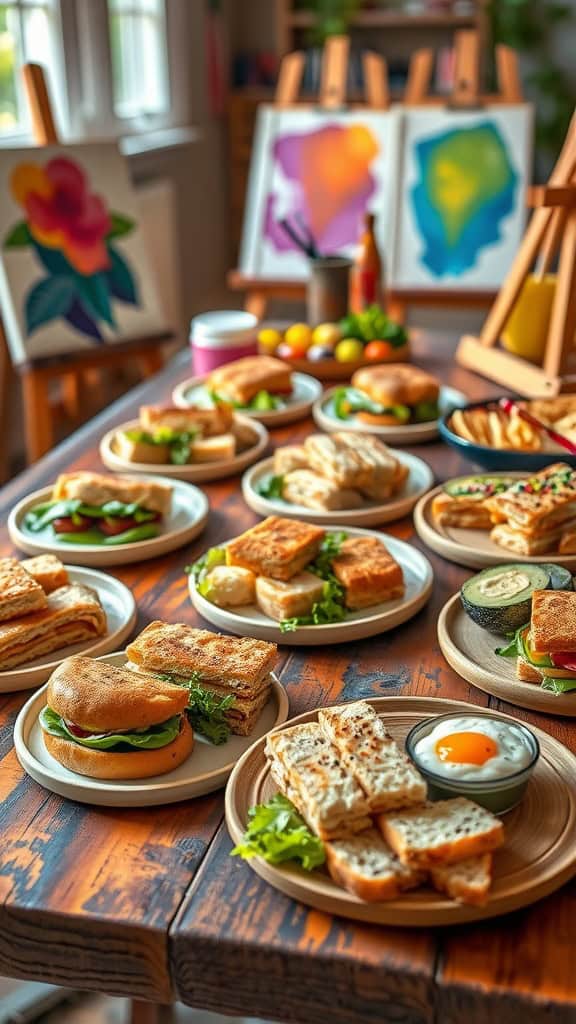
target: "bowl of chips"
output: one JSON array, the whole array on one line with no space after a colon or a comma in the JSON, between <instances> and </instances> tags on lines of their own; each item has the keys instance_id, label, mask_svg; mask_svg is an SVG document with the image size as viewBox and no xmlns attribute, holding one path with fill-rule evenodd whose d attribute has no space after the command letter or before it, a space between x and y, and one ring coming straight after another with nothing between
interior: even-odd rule
<instances>
[{"instance_id":1,"label":"bowl of chips","mask_svg":"<svg viewBox=\"0 0 576 1024\"><path fill-rule=\"evenodd\" d=\"M439 422L439 432L444 441L459 451L462 456L484 469L498 471L538 471L554 461L562 461L576 467L576 456L549 439L546 434L525 421L513 410L509 415L498 405L499 397L474 403L447 413ZM535 417L572 441L576 443L576 394L547 399L520 399L510 396Z\"/></svg>"}]
</instances>

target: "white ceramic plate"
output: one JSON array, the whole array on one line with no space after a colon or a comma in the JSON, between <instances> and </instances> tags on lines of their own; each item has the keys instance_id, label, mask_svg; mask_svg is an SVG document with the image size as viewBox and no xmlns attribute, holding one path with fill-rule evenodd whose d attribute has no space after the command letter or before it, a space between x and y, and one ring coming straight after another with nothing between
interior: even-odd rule
<instances>
[{"instance_id":1,"label":"white ceramic plate","mask_svg":"<svg viewBox=\"0 0 576 1024\"><path fill-rule=\"evenodd\" d=\"M539 684L521 681L516 676L516 658L506 658L496 654L496 648L504 646L507 642L505 638L491 633L483 629L471 620L462 607L459 594L455 594L443 608L438 619L438 640L443 654L450 666L462 677L479 689L511 704L550 714L576 717L576 691L557 695L542 688Z\"/></svg>"},{"instance_id":2,"label":"white ceramic plate","mask_svg":"<svg viewBox=\"0 0 576 1024\"><path fill-rule=\"evenodd\" d=\"M116 472L124 472L149 475L152 468L157 469L163 476L190 482L199 483L228 477L240 472L259 459L268 445L268 432L261 423L245 416L236 414L236 419L254 434L254 444L231 459L178 466L170 464L163 464L153 467L148 463L131 462L118 456L115 445L115 436L122 431L139 429L139 421L135 420L119 425L105 434L100 443L99 450L100 456L107 468Z\"/></svg>"},{"instance_id":3,"label":"white ceramic plate","mask_svg":"<svg viewBox=\"0 0 576 1024\"><path fill-rule=\"evenodd\" d=\"M478 569L512 562L539 563L558 563L576 573L576 554L567 555L552 551L538 556L527 556L507 549L493 542L487 530L467 529L436 525L432 515L432 504L434 497L443 491L441 486L434 489L420 499L414 510L414 522L417 533L429 548L448 560L467 567ZM507 473L488 473L492 477L522 475Z\"/></svg>"},{"instance_id":4,"label":"white ceramic plate","mask_svg":"<svg viewBox=\"0 0 576 1024\"><path fill-rule=\"evenodd\" d=\"M434 439L438 434L438 419L424 423L393 426L371 425L360 422L353 416L346 420L339 419L333 412L333 396L337 388L329 388L314 404L313 409L314 420L319 427L327 432L348 431L377 435L388 444L417 444ZM464 394L452 388L442 386L440 390L439 406L441 416L455 408L468 404L469 400Z\"/></svg>"},{"instance_id":5,"label":"white ceramic plate","mask_svg":"<svg viewBox=\"0 0 576 1024\"><path fill-rule=\"evenodd\" d=\"M53 671L65 658L78 654L94 657L116 650L131 633L135 625L137 616L136 605L131 591L123 583L111 576L95 570L66 565L71 582L89 586L97 591L107 617L107 631L104 636L66 647L16 668L0 672L0 693L14 692L32 688L45 682Z\"/></svg>"},{"instance_id":6,"label":"white ceramic plate","mask_svg":"<svg viewBox=\"0 0 576 1024\"><path fill-rule=\"evenodd\" d=\"M303 419L309 414L315 400L319 398L322 393L322 385L316 378L306 374L295 372L292 376L293 392L284 398L284 406L276 410L262 411L242 410L243 414L267 426L274 427L294 422ZM211 404L209 396L204 386L207 377L194 377L186 380L177 385L172 393L172 399L175 405L181 408L187 408L192 404L201 406Z\"/></svg>"},{"instance_id":7,"label":"white ceramic plate","mask_svg":"<svg viewBox=\"0 0 576 1024\"><path fill-rule=\"evenodd\" d=\"M208 500L203 492L190 484L162 477L150 476L151 481L172 486L172 510L159 535L152 539L124 544L107 546L93 545L77 545L59 541L51 530L37 534L31 533L24 526L24 517L33 506L50 500L52 488L48 487L33 493L19 502L12 510L8 519L8 529L11 540L20 549L31 555L46 553L54 554L71 564L85 564L91 566L113 566L142 561L162 555L181 547L200 534L205 526L209 509Z\"/></svg>"},{"instance_id":8,"label":"white ceramic plate","mask_svg":"<svg viewBox=\"0 0 576 1024\"><path fill-rule=\"evenodd\" d=\"M273 475L273 458L263 460L245 472L242 481L242 490L245 501L254 511L263 516L278 515L303 521L331 526L372 526L400 519L411 511L419 498L430 489L433 483L433 474L428 464L416 456L392 448L391 453L409 469L409 475L401 491L388 501L381 503L367 501L363 508L329 512L307 508L301 505L291 504L281 499L272 499L261 496L256 488L265 478Z\"/></svg>"},{"instance_id":9,"label":"white ceramic plate","mask_svg":"<svg viewBox=\"0 0 576 1024\"><path fill-rule=\"evenodd\" d=\"M359 640L385 632L410 619L426 604L432 590L433 572L428 559L412 546L389 535L357 528L346 529L348 536L371 536L383 541L393 557L399 562L403 569L406 589L404 597L350 613L343 622L300 627L293 632L281 633L278 623L268 617L255 606L245 606L235 609L222 609L206 600L197 590L191 573L189 577L189 591L195 608L205 620L236 635L247 636L292 646L324 644L328 645Z\"/></svg>"},{"instance_id":10,"label":"white ceramic plate","mask_svg":"<svg viewBox=\"0 0 576 1024\"><path fill-rule=\"evenodd\" d=\"M138 780L99 780L86 777L66 769L48 753L44 745L38 717L46 703L45 686L31 697L18 714L14 730L14 744L20 764L33 779L47 789L69 799L95 805L121 807L141 807L172 803L206 794L222 787L242 754L258 739L287 719L289 711L288 696L276 677L272 675L272 693L251 735L247 737L231 736L227 743L215 747L197 733L193 750L189 758L175 770L164 775ZM101 659L111 664L123 665L126 659L123 651Z\"/></svg>"}]
</instances>

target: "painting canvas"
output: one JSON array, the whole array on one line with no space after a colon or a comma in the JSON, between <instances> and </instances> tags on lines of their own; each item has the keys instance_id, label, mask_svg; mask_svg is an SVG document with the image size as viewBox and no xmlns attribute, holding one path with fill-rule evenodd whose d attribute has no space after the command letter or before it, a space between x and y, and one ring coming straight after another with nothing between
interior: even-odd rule
<instances>
[{"instance_id":1,"label":"painting canvas","mask_svg":"<svg viewBox=\"0 0 576 1024\"><path fill-rule=\"evenodd\" d=\"M300 234L303 224L309 229L321 255L353 255L361 230L363 213L370 211L377 214L376 232L381 252L386 256L390 249L397 176L399 116L395 111L356 111L334 113L303 107L282 110L264 105L259 112L251 166L240 261L240 270L250 277L293 280L305 279L308 274L307 258L285 233L278 222L285 217Z\"/></svg>"},{"instance_id":2,"label":"painting canvas","mask_svg":"<svg viewBox=\"0 0 576 1024\"><path fill-rule=\"evenodd\" d=\"M30 358L73 352L89 347L153 335L167 328L146 256L136 200L130 184L126 164L115 143L10 150L0 148L0 300L2 317L14 363L20 363Z\"/></svg>"},{"instance_id":3,"label":"painting canvas","mask_svg":"<svg viewBox=\"0 0 576 1024\"><path fill-rule=\"evenodd\" d=\"M531 163L532 111L528 105L491 107L472 112L454 111L435 107L405 110L403 129L401 183L393 275L393 286L409 288L493 290L499 287L513 260L522 237L526 214L525 198Z\"/></svg>"}]
</instances>

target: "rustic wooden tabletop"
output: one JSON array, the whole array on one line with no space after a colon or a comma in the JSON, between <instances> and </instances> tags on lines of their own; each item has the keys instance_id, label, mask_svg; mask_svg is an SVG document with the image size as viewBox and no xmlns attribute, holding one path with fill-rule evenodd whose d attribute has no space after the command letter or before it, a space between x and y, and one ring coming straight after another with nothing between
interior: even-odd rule
<instances>
[{"instance_id":1,"label":"rustic wooden tabletop","mask_svg":"<svg viewBox=\"0 0 576 1024\"><path fill-rule=\"evenodd\" d=\"M177 998L188 1004L229 1013L319 1024L331 1020L352 1024L364 1021L457 1024L521 1024L573 1024L576 1019L575 945L576 887L574 883L525 911L482 925L419 931L356 924L302 907L268 887L243 863L228 856L231 845L223 820L223 793L163 808L124 810L93 808L66 801L38 787L20 768L11 742L14 719L29 694L0 695L0 973L165 1003ZM500 703L468 685L448 667L439 650L436 635L437 613L469 573L426 551L435 569L434 591L428 606L408 623L383 636L334 648L281 649L280 675L290 697L291 713L366 695L406 694L449 697L494 707L537 725L576 750L575 720L552 718ZM189 600L183 567L210 546L249 527L258 519L243 503L237 477L205 486L212 507L207 531L191 545L164 558L110 571L132 588L139 608L138 629L155 618L201 624ZM191 372L183 353L158 376L128 394L9 485L0 494L2 524L15 501L70 468L101 469L97 444L104 431L134 415L142 401L168 401L173 386ZM498 388L452 365L454 338L420 334L415 345L415 360L474 399L495 394ZM412 449L429 462L439 481L472 469L439 441ZM302 438L312 429L310 420L273 432L273 445ZM389 526L389 532L422 548L409 518ZM2 554L13 551L4 525L0 534Z\"/></svg>"}]
</instances>

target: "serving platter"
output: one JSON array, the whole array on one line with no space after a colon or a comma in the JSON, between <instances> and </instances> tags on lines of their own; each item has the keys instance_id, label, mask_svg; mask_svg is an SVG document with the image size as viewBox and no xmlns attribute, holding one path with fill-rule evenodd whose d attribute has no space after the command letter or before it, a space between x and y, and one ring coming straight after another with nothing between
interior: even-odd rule
<instances>
[{"instance_id":1,"label":"serving platter","mask_svg":"<svg viewBox=\"0 0 576 1024\"><path fill-rule=\"evenodd\" d=\"M563 716L576 717L576 691L557 695L544 689L537 683L524 682L516 678L516 659L503 657L496 654L495 649L506 644L506 639L490 633L473 622L462 607L459 594L455 594L444 606L439 616L437 628L440 648L449 665L463 678L479 689L509 703L541 712Z\"/></svg>"},{"instance_id":2,"label":"serving platter","mask_svg":"<svg viewBox=\"0 0 576 1024\"><path fill-rule=\"evenodd\" d=\"M18 548L31 555L46 553L52 553L71 564L94 566L113 566L142 561L162 555L181 547L200 534L205 527L209 510L208 498L202 491L190 484L176 480L148 474L151 481L168 485L172 488L172 509L158 536L150 539L125 544L107 545L82 545L60 541L51 530L45 530L40 533L32 533L24 525L25 514L35 505L49 501L52 493L52 486L34 492L23 499L12 509L8 519L8 530L11 540Z\"/></svg>"},{"instance_id":3,"label":"serving platter","mask_svg":"<svg viewBox=\"0 0 576 1024\"><path fill-rule=\"evenodd\" d=\"M409 468L409 475L401 491L383 503L366 500L366 504L361 508L336 511L326 511L307 508L301 505L289 503L281 499L263 497L258 492L258 487L265 479L274 475L272 458L261 461L246 471L242 479L242 490L245 501L254 511L263 516L278 515L315 524L324 524L330 526L372 526L396 520L410 513L419 498L430 489L433 483L433 474L428 464L421 459L406 452L392 449L391 454Z\"/></svg>"},{"instance_id":4,"label":"serving platter","mask_svg":"<svg viewBox=\"0 0 576 1024\"><path fill-rule=\"evenodd\" d=\"M479 569L512 562L539 563L558 563L576 573L576 554L561 554L553 550L540 555L529 556L511 551L496 544L490 539L489 531L441 526L435 523L432 514L432 503L435 497L442 492L443 486L438 486L420 499L414 510L414 525L419 536L430 549L448 560L470 568ZM494 477L502 476L509 477L526 475L517 473L490 473Z\"/></svg>"},{"instance_id":5,"label":"serving platter","mask_svg":"<svg viewBox=\"0 0 576 1024\"><path fill-rule=\"evenodd\" d=\"M309 414L314 402L322 394L322 386L319 380L308 374L294 372L292 376L293 389L291 394L283 397L284 404L282 408L265 411L243 409L242 414L263 424L271 427L283 425L303 419ZM211 399L205 387L206 376L189 378L177 385L172 392L172 401L178 408L188 408L191 404L202 407L211 405Z\"/></svg>"},{"instance_id":6,"label":"serving platter","mask_svg":"<svg viewBox=\"0 0 576 1024\"><path fill-rule=\"evenodd\" d=\"M67 646L59 650L18 667L0 672L0 693L8 693L29 689L45 682L53 671L65 658L79 654L95 657L117 649L130 635L135 627L137 616L136 604L129 588L112 576L92 569L66 565L70 582L92 587L97 592L106 614L107 622L107 631L104 636Z\"/></svg>"},{"instance_id":7,"label":"serving platter","mask_svg":"<svg viewBox=\"0 0 576 1024\"><path fill-rule=\"evenodd\" d=\"M338 388L332 386L313 405L313 416L317 426L328 432L343 431L351 431L379 436L384 442L391 444L418 444L434 439L439 433L439 419L422 423L388 426L362 423L353 416L343 420L336 416L334 410L334 394ZM450 387L441 386L440 391L439 404L441 417L453 409L466 404L469 400L463 393Z\"/></svg>"},{"instance_id":8,"label":"serving platter","mask_svg":"<svg viewBox=\"0 0 576 1024\"><path fill-rule=\"evenodd\" d=\"M268 444L268 432L262 423L243 415L235 414L239 425L252 432L255 442L248 448L229 459L225 460L182 465L162 464L154 467L168 479L199 483L223 478L240 472L260 458ZM150 475L151 463L130 462L119 455L116 448L116 435L120 432L139 429L140 425L138 420L133 420L117 426L105 434L100 443L99 449L100 457L107 468L115 472Z\"/></svg>"},{"instance_id":9,"label":"serving platter","mask_svg":"<svg viewBox=\"0 0 576 1024\"><path fill-rule=\"evenodd\" d=\"M576 825L576 755L546 733L531 726L539 741L541 753L522 803L504 816L505 845L494 854L494 881L487 903L483 906L460 905L432 890L422 889L404 894L401 898L381 903L367 903L338 886L323 869L307 872L295 866L274 866L257 857L247 862L256 873L277 890L316 909L343 917L382 925L420 927L455 925L496 917L531 904L556 890L576 874L576 847L573 841L573 832ZM231 775L226 792L226 821L233 842L240 843L248 820L248 808L266 801L279 789L270 776L264 753L265 739L260 739L244 754ZM481 710L474 704L431 697L376 697L367 699L385 721L386 726L401 745L411 727L420 721L449 713L468 713ZM286 722L284 727L317 720L317 709ZM496 717L512 722L511 716L490 712Z\"/></svg>"},{"instance_id":10,"label":"serving platter","mask_svg":"<svg viewBox=\"0 0 576 1024\"><path fill-rule=\"evenodd\" d=\"M102 780L89 778L68 770L50 755L44 745L38 717L46 703L46 686L35 693L21 709L14 726L14 743L18 759L23 768L34 780L47 789L69 799L100 806L123 807L143 807L177 802L210 793L223 786L241 755L257 740L273 728L285 722L289 713L289 704L286 692L273 673L270 699L264 708L251 736L231 736L227 743L215 746L196 733L193 751L188 759L176 769L166 775L137 780ZM121 666L127 661L123 651L99 659L109 664Z\"/></svg>"},{"instance_id":11,"label":"serving platter","mask_svg":"<svg viewBox=\"0 0 576 1024\"><path fill-rule=\"evenodd\" d=\"M330 645L358 640L388 631L412 618L428 601L432 589L433 571L428 559L417 549L390 535L359 528L346 529L347 536L371 536L383 541L391 554L402 567L405 581L405 592L404 597L349 613L344 621L321 625L301 626L292 632L282 633L278 623L267 616L256 606L244 606L234 609L221 608L211 603L198 592L193 576L189 575L189 590L193 605L204 619L219 628L240 636L247 636L291 646Z\"/></svg>"}]
</instances>

